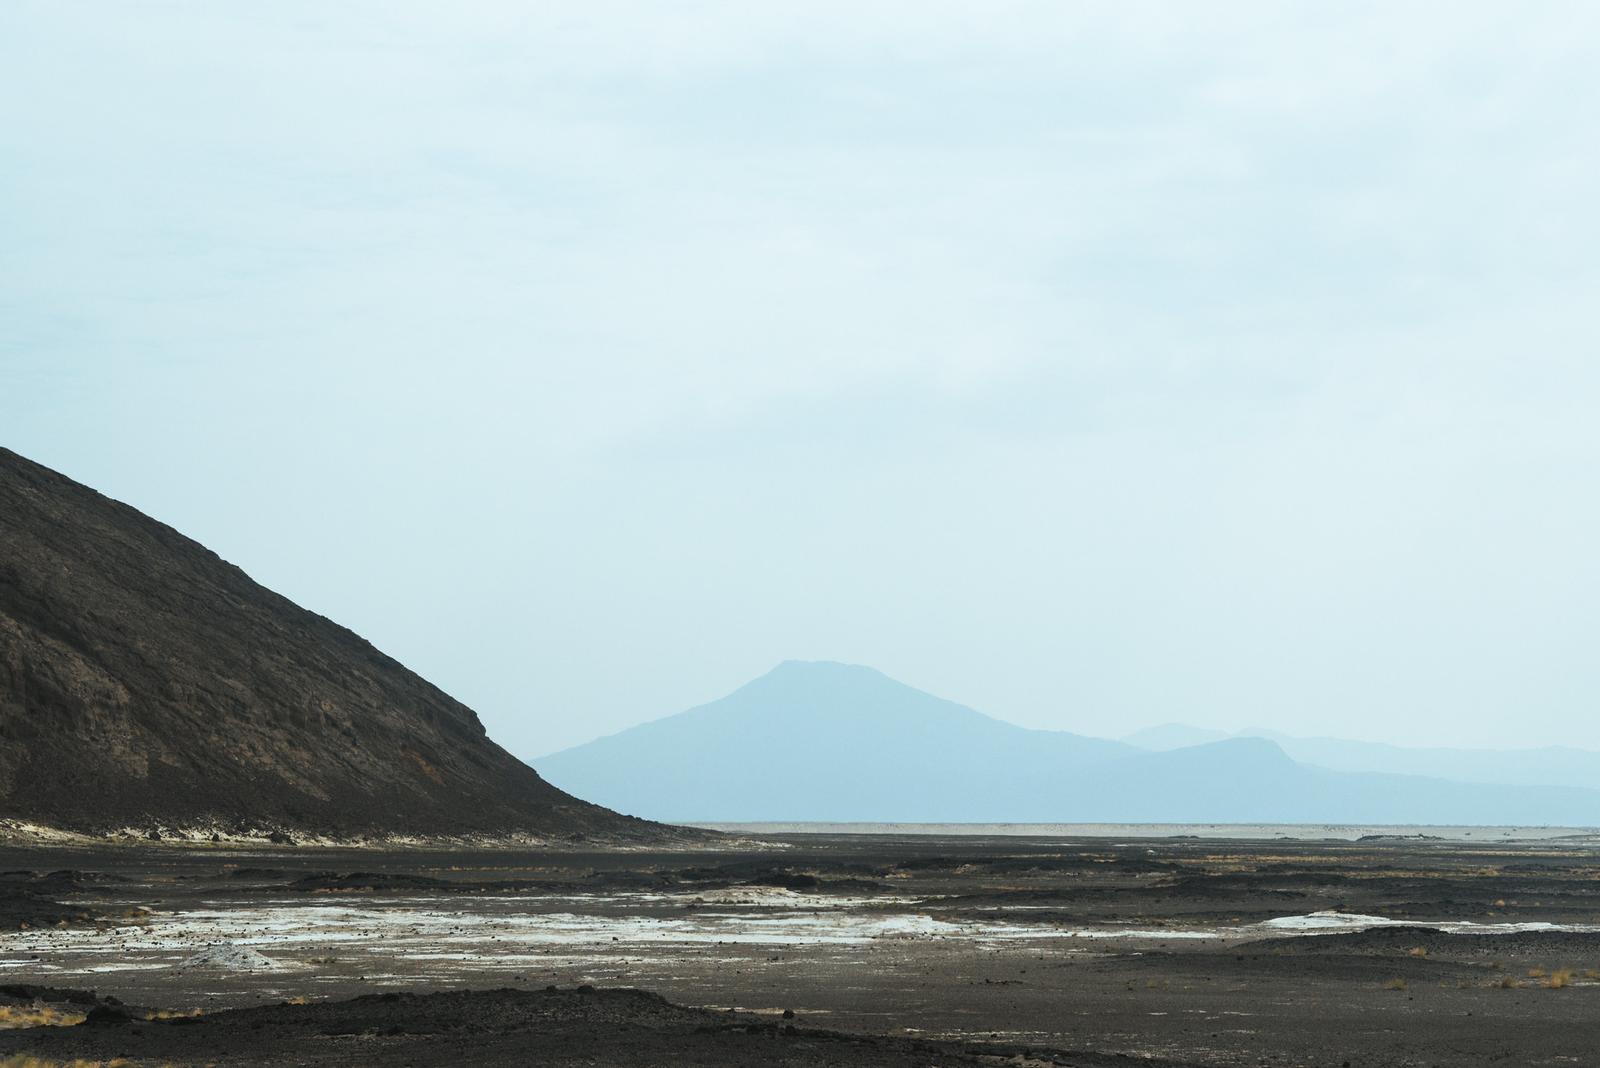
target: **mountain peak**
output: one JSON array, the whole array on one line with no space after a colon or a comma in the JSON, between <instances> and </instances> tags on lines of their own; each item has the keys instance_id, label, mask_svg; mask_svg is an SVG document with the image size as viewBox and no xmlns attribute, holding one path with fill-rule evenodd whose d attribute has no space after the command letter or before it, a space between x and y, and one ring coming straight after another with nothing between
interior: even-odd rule
<instances>
[{"instance_id":1,"label":"mountain peak","mask_svg":"<svg viewBox=\"0 0 1600 1068\"><path fill-rule=\"evenodd\" d=\"M899 686L906 685L871 666L832 660L815 660L787 659L782 661L760 678L791 680L825 681L848 684L881 683L887 682Z\"/></svg>"},{"instance_id":2,"label":"mountain peak","mask_svg":"<svg viewBox=\"0 0 1600 1068\"><path fill-rule=\"evenodd\" d=\"M831 660L809 660L792 658L783 660L766 674L771 675L821 675L838 676L855 674L885 677L882 672L869 666Z\"/></svg>"},{"instance_id":3,"label":"mountain peak","mask_svg":"<svg viewBox=\"0 0 1600 1068\"><path fill-rule=\"evenodd\" d=\"M871 694L883 695L894 693L916 694L921 693L869 666L834 661L789 659L781 662L765 674L753 680L735 692L754 691L769 695L782 695L788 699L830 702L861 700Z\"/></svg>"},{"instance_id":4,"label":"mountain peak","mask_svg":"<svg viewBox=\"0 0 1600 1068\"><path fill-rule=\"evenodd\" d=\"M671 819L760 818L928 819L997 816L1036 804L1034 791L1087 762L1137 752L1120 743L1019 727L909 686L867 666L835 662L789 660L720 699L541 759L538 767L563 786L603 796L614 806ZM1013 784L1008 791L994 789L1001 781Z\"/></svg>"}]
</instances>

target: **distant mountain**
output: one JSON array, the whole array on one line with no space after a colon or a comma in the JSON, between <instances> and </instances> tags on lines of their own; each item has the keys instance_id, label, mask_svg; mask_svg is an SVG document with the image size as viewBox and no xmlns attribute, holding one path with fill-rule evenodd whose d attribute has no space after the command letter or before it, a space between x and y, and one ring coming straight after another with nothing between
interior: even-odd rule
<instances>
[{"instance_id":1,"label":"distant mountain","mask_svg":"<svg viewBox=\"0 0 1600 1068\"><path fill-rule=\"evenodd\" d=\"M1246 728L1233 733L1170 723L1126 736L1124 742L1154 751L1195 743L1183 739L1261 738L1271 740L1295 760L1331 770L1409 774L1490 785L1600 787L1600 752L1560 746L1517 749L1483 749L1440 747L1408 747L1327 737L1302 737L1260 728Z\"/></svg>"},{"instance_id":2,"label":"distant mountain","mask_svg":"<svg viewBox=\"0 0 1600 1068\"><path fill-rule=\"evenodd\" d=\"M1169 723L1139 730L1122 738L1125 743L1148 750L1162 751L1195 746L1228 739L1236 736L1224 731L1198 727L1177 723Z\"/></svg>"},{"instance_id":3,"label":"distant mountain","mask_svg":"<svg viewBox=\"0 0 1600 1068\"><path fill-rule=\"evenodd\" d=\"M1600 752L1559 746L1522 749L1415 748L1321 737L1291 737L1257 729L1247 729L1246 735L1273 739L1297 760L1336 770L1369 771L1401 771L1478 783L1529 786L1561 785L1589 788L1600 787Z\"/></svg>"},{"instance_id":4,"label":"distant mountain","mask_svg":"<svg viewBox=\"0 0 1600 1068\"><path fill-rule=\"evenodd\" d=\"M718 701L536 760L549 781L623 811L673 821L1055 822L1288 822L1600 824L1600 791L1548 788L1502 791L1414 776L1336 772L1299 764L1270 739L1234 738L1160 752L1063 732L1024 729L898 683L871 668L833 663L789 661Z\"/></svg>"},{"instance_id":5,"label":"distant mountain","mask_svg":"<svg viewBox=\"0 0 1600 1068\"><path fill-rule=\"evenodd\" d=\"M87 832L131 830L367 834L649 838L668 831L569 797L490 740L473 712L351 632L256 584L241 570L159 522L10 451L0 448L0 818Z\"/></svg>"},{"instance_id":6,"label":"distant mountain","mask_svg":"<svg viewBox=\"0 0 1600 1068\"><path fill-rule=\"evenodd\" d=\"M789 661L718 701L535 761L545 776L571 790L597 789L623 812L668 814L688 819L810 819L901 818L904 813L970 813L970 819L1002 818L1018 806L1017 794L1041 777L1053 778L1094 763L1139 753L1132 745L1057 732L1026 730L898 683L871 668L834 663Z\"/></svg>"}]
</instances>

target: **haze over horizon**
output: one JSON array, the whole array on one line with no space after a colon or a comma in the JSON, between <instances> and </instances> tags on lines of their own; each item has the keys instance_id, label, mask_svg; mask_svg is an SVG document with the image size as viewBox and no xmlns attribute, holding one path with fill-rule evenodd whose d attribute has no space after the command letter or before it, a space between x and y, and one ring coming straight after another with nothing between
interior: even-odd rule
<instances>
[{"instance_id":1,"label":"haze over horizon","mask_svg":"<svg viewBox=\"0 0 1600 1068\"><path fill-rule=\"evenodd\" d=\"M1450 774L1407 764L1407 760L1434 754L1477 754L1483 758L1485 767L1513 771L1493 762L1499 757L1516 753L1532 755L1557 750L1600 757L1600 751L1565 742L1542 745L1519 742L1497 747L1456 745L1447 739L1410 745L1331 734L1297 733L1256 724L1244 724L1223 728L1210 724L1176 720L1146 725L1119 733L1109 724L1098 733L1057 727L1028 728L1059 731L1081 742L1111 741L1155 752L1207 746L1218 741L1249 739L1269 741L1295 759L1315 766L1324 764L1327 753L1291 743L1348 742L1366 757L1387 748L1397 764L1395 772L1451 779ZM705 704L713 705L793 669L844 669L858 671L944 703L941 695L909 685L870 666L839 661L787 659ZM528 753L530 761L538 766L551 758L615 737L619 732L609 732L543 752ZM629 724L629 728L660 724L703 709L702 704ZM1023 725L956 702L962 708L982 718L1010 727ZM874 709L857 707L848 714L868 721L876 716ZM1587 786L1594 780L1585 767L1571 784ZM1530 785L1545 783L1550 776L1540 769L1526 782ZM774 725L770 742L780 742L788 725ZM1357 770L1370 770L1368 759L1356 759ZM1504 782L1491 776L1481 781Z\"/></svg>"},{"instance_id":2,"label":"haze over horizon","mask_svg":"<svg viewBox=\"0 0 1600 1068\"><path fill-rule=\"evenodd\" d=\"M1590 5L1362 4L909 5L481 4L436 11L424 5L82 6L16 2L0 18L0 443L175 526L298 603L347 625L479 712L491 735L521 757L546 753L719 698L787 658L856 662L1011 723L1110 737L1169 722L1403 743L1600 748L1600 666L1588 649L1600 623L1594 286L1600 156L1589 130L1600 86L1586 43L1600 22Z\"/></svg>"}]
</instances>

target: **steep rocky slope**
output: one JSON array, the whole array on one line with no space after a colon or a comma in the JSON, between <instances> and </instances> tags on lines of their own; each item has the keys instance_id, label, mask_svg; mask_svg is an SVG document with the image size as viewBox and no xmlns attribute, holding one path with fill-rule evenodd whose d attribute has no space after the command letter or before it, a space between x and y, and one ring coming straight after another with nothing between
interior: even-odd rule
<instances>
[{"instance_id":1,"label":"steep rocky slope","mask_svg":"<svg viewBox=\"0 0 1600 1068\"><path fill-rule=\"evenodd\" d=\"M544 839L589 836L652 837L667 830L575 799L552 786L488 738L475 713L350 631L277 595L196 542L130 508L5 449L0 449L0 817L92 833L121 829L307 832L337 835L522 835Z\"/></svg>"}]
</instances>

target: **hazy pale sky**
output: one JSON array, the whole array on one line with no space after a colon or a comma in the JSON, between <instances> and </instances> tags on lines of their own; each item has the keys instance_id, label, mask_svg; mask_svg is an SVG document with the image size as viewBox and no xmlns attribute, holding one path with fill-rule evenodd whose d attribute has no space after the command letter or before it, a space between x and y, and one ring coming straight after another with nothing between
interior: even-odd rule
<instances>
[{"instance_id":1,"label":"hazy pale sky","mask_svg":"<svg viewBox=\"0 0 1600 1068\"><path fill-rule=\"evenodd\" d=\"M904 2L706 3L8 2L0 6L0 442L179 527L298 602L341 621L470 704L511 750L531 757L716 697L786 657L856 661L1015 722L1112 735L1170 720L1395 740L1600 744L1600 424L1596 249L1600 247L1600 7L1588 3Z\"/></svg>"}]
</instances>

